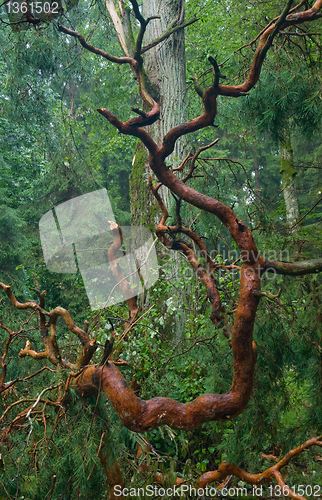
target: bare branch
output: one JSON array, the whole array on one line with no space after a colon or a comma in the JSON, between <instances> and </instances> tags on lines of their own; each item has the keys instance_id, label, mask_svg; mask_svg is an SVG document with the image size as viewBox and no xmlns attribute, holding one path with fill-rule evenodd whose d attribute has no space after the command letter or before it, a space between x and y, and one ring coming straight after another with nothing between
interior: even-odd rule
<instances>
[{"instance_id":1,"label":"bare branch","mask_svg":"<svg viewBox=\"0 0 322 500\"><path fill-rule=\"evenodd\" d=\"M111 55L106 52L91 45L87 43L83 36L76 32L64 27L58 23L56 23L59 31L63 33L67 34L79 40L82 46L87 50L93 53L101 56L105 59L120 64L130 64L133 68L138 64L133 58L129 57L118 57Z\"/></svg>"},{"instance_id":2,"label":"bare branch","mask_svg":"<svg viewBox=\"0 0 322 500\"><path fill-rule=\"evenodd\" d=\"M175 25L176 19L170 25L164 33L144 47L140 50L140 54L142 54L146 52L152 48L168 38L174 33L198 21L198 18L194 17L193 18L180 24L177 26L173 26L174 23Z\"/></svg>"},{"instance_id":3,"label":"bare branch","mask_svg":"<svg viewBox=\"0 0 322 500\"><path fill-rule=\"evenodd\" d=\"M280 485L286 486L280 473L280 470L287 465L295 457L312 446L322 446L321 436L308 440L297 448L291 450L276 464L262 472L255 474L250 473L230 463L224 462L219 466L217 471L207 472L200 477L197 483L197 487L202 488L211 483L217 481L221 481L231 474L244 481L250 484L260 484L266 480L275 478ZM287 497L288 496L296 500L306 500L305 498L293 492L293 491L289 489Z\"/></svg>"}]
</instances>

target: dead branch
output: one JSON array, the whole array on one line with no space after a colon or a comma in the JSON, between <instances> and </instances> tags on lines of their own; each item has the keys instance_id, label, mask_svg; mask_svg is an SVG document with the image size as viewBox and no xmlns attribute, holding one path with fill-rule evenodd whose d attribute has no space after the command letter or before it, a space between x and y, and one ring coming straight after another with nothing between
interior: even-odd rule
<instances>
[{"instance_id":1,"label":"dead branch","mask_svg":"<svg viewBox=\"0 0 322 500\"><path fill-rule=\"evenodd\" d=\"M176 26L172 26L177 22L176 18L173 23L171 23L167 30L161 35L157 38L147 45L141 48L140 53L141 54L145 53L146 52L168 38L174 33L198 21L198 17L194 17L189 20L182 23Z\"/></svg>"}]
</instances>

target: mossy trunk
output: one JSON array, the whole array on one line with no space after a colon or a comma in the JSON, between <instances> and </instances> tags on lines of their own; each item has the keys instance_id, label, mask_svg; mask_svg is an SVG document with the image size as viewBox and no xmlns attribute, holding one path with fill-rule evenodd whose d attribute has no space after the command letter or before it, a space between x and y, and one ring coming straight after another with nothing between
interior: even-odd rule
<instances>
[{"instance_id":1,"label":"mossy trunk","mask_svg":"<svg viewBox=\"0 0 322 500\"><path fill-rule=\"evenodd\" d=\"M295 232L296 227L293 228L299 218L299 208L296 190L296 184L295 177L297 173L294 167L293 156L293 152L291 144L291 140L289 127L284 127L283 136L279 141L280 157L280 171L282 178L282 187L285 204L287 225Z\"/></svg>"},{"instance_id":2,"label":"mossy trunk","mask_svg":"<svg viewBox=\"0 0 322 500\"><path fill-rule=\"evenodd\" d=\"M132 172L130 178L130 199L132 223L135 226L142 225L154 231L156 220L159 214L159 207L151 191L147 185L147 178L150 174L148 171L148 156L147 151L143 144L140 141L137 145L135 154L133 161Z\"/></svg>"}]
</instances>

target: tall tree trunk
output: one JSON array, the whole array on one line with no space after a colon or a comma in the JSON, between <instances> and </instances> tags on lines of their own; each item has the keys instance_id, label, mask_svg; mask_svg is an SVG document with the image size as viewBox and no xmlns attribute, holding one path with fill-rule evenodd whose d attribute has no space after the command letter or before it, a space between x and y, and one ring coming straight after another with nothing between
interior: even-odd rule
<instances>
[{"instance_id":1,"label":"tall tree trunk","mask_svg":"<svg viewBox=\"0 0 322 500\"><path fill-rule=\"evenodd\" d=\"M159 98L161 106L161 118L153 127L153 134L156 141L161 145L161 141L168 131L176 125L187 120L186 105L186 96L187 92L186 85L186 76L185 53L184 30L182 29L172 35L165 41L149 50L145 56L145 66L148 77L151 82L158 90ZM145 18L155 15L159 15L161 19L156 19L150 22L147 28L145 38L146 44L157 38L168 28L171 23L180 24L184 19L184 0L143 0L143 14ZM183 155L184 143L181 141L177 141L174 152L169 158L170 162L177 158L179 162Z\"/></svg>"},{"instance_id":2,"label":"tall tree trunk","mask_svg":"<svg viewBox=\"0 0 322 500\"><path fill-rule=\"evenodd\" d=\"M161 108L160 120L148 128L156 143L160 146L163 138L169 130L178 124L187 121L187 99L185 55L184 30L182 29L172 35L162 43L152 48L144 54L144 67L150 83L153 87L155 99L159 101ZM145 192L149 190L147 183L143 183L142 174L150 172L148 165L148 154L143 152L141 144L137 150L134 160L131 181L131 190L133 223L153 223L157 222L158 207L150 193ZM145 19L157 15L161 18L155 19L148 24L144 39L144 46L159 37L172 24L182 23L184 16L184 0L143 0L143 15ZM187 152L187 141L185 137L177 141L174 152L167 158L170 164L181 162ZM171 202L168 189L164 187L160 193L167 208L170 208Z\"/></svg>"},{"instance_id":3,"label":"tall tree trunk","mask_svg":"<svg viewBox=\"0 0 322 500\"><path fill-rule=\"evenodd\" d=\"M299 208L296 190L296 184L295 177L297 173L294 167L293 156L289 125L283 129L283 135L279 142L280 156L280 171L282 178L282 186L286 210L286 218L287 224L291 229L299 218ZM292 230L295 231L296 227Z\"/></svg>"},{"instance_id":4,"label":"tall tree trunk","mask_svg":"<svg viewBox=\"0 0 322 500\"><path fill-rule=\"evenodd\" d=\"M166 133L176 125L187 120L185 48L184 37L184 29L174 33L168 38L148 51L143 55L148 87L151 95L161 104L161 119L147 129L159 147ZM142 225L153 228L160 218L159 208L147 184L147 176L151 174L148 162L148 153L144 146L139 142L134 158L130 184L131 209L133 225ZM145 19L154 16L160 16L160 18L150 20L144 36L144 46L162 35L170 25L174 26L183 22L184 18L184 0L143 0L142 14ZM134 38L132 32L131 20L129 8L124 1L118 2L120 17L116 10L114 0L106 0L106 7L111 17L121 46L125 55L134 56ZM185 328L185 311L181 306L185 301L185 295L176 298L178 311L175 318L176 339L183 339ZM187 140L184 136L176 142L174 152L167 158L170 164L180 164L187 152ZM159 191L168 210L172 202L168 189L164 187ZM172 277L175 272L179 279L178 266L180 256L174 256L171 252L172 266Z\"/></svg>"},{"instance_id":5,"label":"tall tree trunk","mask_svg":"<svg viewBox=\"0 0 322 500\"><path fill-rule=\"evenodd\" d=\"M144 56L144 65L147 76L161 107L161 117L156 123L149 127L149 131L158 145L160 146L164 137L168 131L178 124L187 121L187 107L186 98L187 94L186 79L184 29L174 33L165 41L149 50ZM131 176L131 194L132 220L134 224L142 223L154 225L160 218L159 209L144 179L143 174L150 173L148 162L148 155L144 147L140 144L137 148ZM184 18L184 0L143 0L143 17L146 19L157 14L161 19L154 19L148 24L144 40L144 46L159 37L169 26L183 22ZM177 313L175 317L175 336L178 340L184 337L186 319L184 309L181 307L185 301L185 296L181 294L176 298L177 306ZM185 137L177 141L174 152L168 159L169 164L180 164L187 152L187 141ZM171 273L172 277L179 278L179 262L180 256L172 252L171 254L172 268ZM160 193L169 211L173 200L167 188L162 187Z\"/></svg>"}]
</instances>

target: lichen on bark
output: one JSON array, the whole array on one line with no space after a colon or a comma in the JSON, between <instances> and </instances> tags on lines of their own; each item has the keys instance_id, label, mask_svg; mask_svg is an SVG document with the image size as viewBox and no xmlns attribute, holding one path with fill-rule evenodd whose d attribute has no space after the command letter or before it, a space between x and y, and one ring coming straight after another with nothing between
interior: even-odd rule
<instances>
[{"instance_id":1,"label":"lichen on bark","mask_svg":"<svg viewBox=\"0 0 322 500\"><path fill-rule=\"evenodd\" d=\"M279 140L280 158L280 171L282 178L282 186L284 199L285 203L287 224L292 228L296 223L299 218L299 208L296 190L296 186L295 177L297 173L296 169L294 168L293 153L291 142L290 130L288 126L285 126L283 133L283 137Z\"/></svg>"},{"instance_id":2,"label":"lichen on bark","mask_svg":"<svg viewBox=\"0 0 322 500\"><path fill-rule=\"evenodd\" d=\"M135 225L142 225L154 231L156 216L160 211L151 191L149 189L147 185L148 154L146 149L142 143L138 143L137 146L133 162L132 172L130 178L130 196L132 224Z\"/></svg>"}]
</instances>

